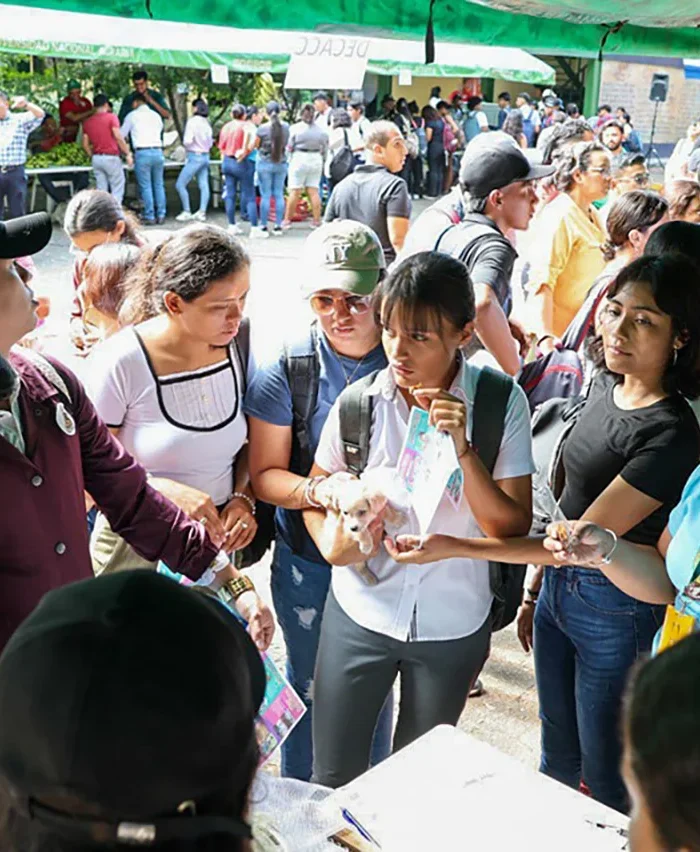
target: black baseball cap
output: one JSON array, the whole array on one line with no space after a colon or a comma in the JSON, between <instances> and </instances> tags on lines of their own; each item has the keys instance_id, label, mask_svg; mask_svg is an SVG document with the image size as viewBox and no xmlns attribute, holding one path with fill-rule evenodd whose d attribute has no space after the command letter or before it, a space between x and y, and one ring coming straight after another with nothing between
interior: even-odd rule
<instances>
[{"instance_id":1,"label":"black baseball cap","mask_svg":"<svg viewBox=\"0 0 700 852\"><path fill-rule=\"evenodd\" d=\"M35 254L42 250L50 241L52 233L52 224L50 216L44 212L40 212L5 221L0 221L0 259L13 259Z\"/></svg>"},{"instance_id":2,"label":"black baseball cap","mask_svg":"<svg viewBox=\"0 0 700 852\"><path fill-rule=\"evenodd\" d=\"M0 773L10 785L13 802L24 817L77 845L148 845L215 834L251 837L249 825L232 815L213 813L211 802L236 793L231 780L255 771L258 757L253 721L263 699L266 680L262 659L241 623L219 600L189 589L153 571L125 571L68 585L47 594L12 637L0 658ZM65 802L77 802L76 812L65 812Z\"/></svg>"},{"instance_id":3,"label":"black baseball cap","mask_svg":"<svg viewBox=\"0 0 700 852\"><path fill-rule=\"evenodd\" d=\"M515 140L500 132L497 139L486 139L487 136L497 136L493 133L477 137L468 145L464 153L460 169L459 182L462 187L475 197L485 197L493 190L503 188L515 182L534 180L550 176L554 173L554 166L542 166L532 165L519 148Z\"/></svg>"},{"instance_id":4,"label":"black baseball cap","mask_svg":"<svg viewBox=\"0 0 700 852\"><path fill-rule=\"evenodd\" d=\"M553 108L558 106L560 104L560 100L556 97L551 94L543 99L543 103L545 107Z\"/></svg>"}]
</instances>

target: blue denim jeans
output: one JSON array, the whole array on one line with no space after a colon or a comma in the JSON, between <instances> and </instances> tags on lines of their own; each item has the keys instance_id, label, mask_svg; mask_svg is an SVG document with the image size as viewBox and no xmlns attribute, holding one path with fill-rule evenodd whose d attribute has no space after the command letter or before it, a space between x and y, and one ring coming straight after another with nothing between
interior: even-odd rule
<instances>
[{"instance_id":1,"label":"blue denim jeans","mask_svg":"<svg viewBox=\"0 0 700 852\"><path fill-rule=\"evenodd\" d=\"M320 635L321 619L330 586L331 567L304 559L295 553L279 537L276 541L272 567L271 589L277 619L284 636L287 652L286 674L289 681L306 704L308 711L283 745L281 757L281 771L283 776L305 781L310 780L313 766L312 733L312 702L313 680ZM379 717L372 747L371 761L374 766L391 753L393 717L393 696L390 694Z\"/></svg>"},{"instance_id":2,"label":"blue denim jeans","mask_svg":"<svg viewBox=\"0 0 700 852\"><path fill-rule=\"evenodd\" d=\"M642 603L620 591L599 571L574 567L548 568L537 605L534 622L534 658L540 709L542 753L540 771L572 788L578 788L583 780L597 800L620 811L627 811L628 802L620 772L622 749L620 730L621 701L630 668L640 655L650 651L655 633L662 622L664 608Z\"/></svg>"},{"instance_id":3,"label":"blue denim jeans","mask_svg":"<svg viewBox=\"0 0 700 852\"><path fill-rule=\"evenodd\" d=\"M143 216L145 220L151 222L158 218L166 218L166 197L164 183L164 155L162 149L156 148L145 148L134 151L134 167L140 196L144 206Z\"/></svg>"},{"instance_id":4,"label":"blue denim jeans","mask_svg":"<svg viewBox=\"0 0 700 852\"><path fill-rule=\"evenodd\" d=\"M183 211L191 213L190 199L187 187L192 179L197 178L200 195L199 212L206 213L210 198L209 171L209 155L204 153L196 153L188 152L185 164L176 182L176 188L181 200Z\"/></svg>"},{"instance_id":5,"label":"blue denim jeans","mask_svg":"<svg viewBox=\"0 0 700 852\"><path fill-rule=\"evenodd\" d=\"M236 209L237 191L240 187L240 203L241 211L246 210L248 218L252 226L256 226L258 220L256 198L254 185L255 163L248 158L241 162L232 157L225 156L222 166L222 172L225 182L225 208L229 224L234 225L236 221L235 213Z\"/></svg>"},{"instance_id":6,"label":"blue denim jeans","mask_svg":"<svg viewBox=\"0 0 700 852\"><path fill-rule=\"evenodd\" d=\"M262 198L260 216L262 228L268 226L271 201L273 197L275 201L275 219L276 227L280 227L283 219L285 205L284 198L284 187L288 168L287 163L276 163L259 159L257 165L257 173Z\"/></svg>"}]
</instances>

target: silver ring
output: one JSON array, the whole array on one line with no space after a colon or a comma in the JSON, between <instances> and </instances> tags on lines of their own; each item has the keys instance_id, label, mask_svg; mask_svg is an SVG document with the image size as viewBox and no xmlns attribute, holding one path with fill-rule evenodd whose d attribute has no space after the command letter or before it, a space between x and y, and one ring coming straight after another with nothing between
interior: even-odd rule
<instances>
[{"instance_id":1,"label":"silver ring","mask_svg":"<svg viewBox=\"0 0 700 852\"><path fill-rule=\"evenodd\" d=\"M248 524L244 522L242 522L241 525L243 529L248 529Z\"/></svg>"},{"instance_id":2,"label":"silver ring","mask_svg":"<svg viewBox=\"0 0 700 852\"><path fill-rule=\"evenodd\" d=\"M207 517L202 517L204 518L199 519L199 521L202 526L206 526L208 519Z\"/></svg>"}]
</instances>

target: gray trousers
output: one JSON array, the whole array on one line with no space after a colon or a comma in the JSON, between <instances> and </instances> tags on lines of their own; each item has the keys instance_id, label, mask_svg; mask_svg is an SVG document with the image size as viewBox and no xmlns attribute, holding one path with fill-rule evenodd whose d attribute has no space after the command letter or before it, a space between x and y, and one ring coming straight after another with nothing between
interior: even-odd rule
<instances>
[{"instance_id":1,"label":"gray trousers","mask_svg":"<svg viewBox=\"0 0 700 852\"><path fill-rule=\"evenodd\" d=\"M345 614L330 590L324 612L314 682L313 744L314 762L313 781L334 789L348 783L368 769L372 739L380 711L397 675L401 674L400 708L392 749L396 751L440 724L456 724L464 708L471 687L488 657L491 633L490 616L472 636L451 641L400 641L363 628Z\"/></svg>"},{"instance_id":2,"label":"gray trousers","mask_svg":"<svg viewBox=\"0 0 700 852\"><path fill-rule=\"evenodd\" d=\"M122 204L125 191L125 175L123 165L120 157L111 155L99 155L95 154L92 159L92 164L95 176L96 185L99 190L110 192L120 204Z\"/></svg>"}]
</instances>

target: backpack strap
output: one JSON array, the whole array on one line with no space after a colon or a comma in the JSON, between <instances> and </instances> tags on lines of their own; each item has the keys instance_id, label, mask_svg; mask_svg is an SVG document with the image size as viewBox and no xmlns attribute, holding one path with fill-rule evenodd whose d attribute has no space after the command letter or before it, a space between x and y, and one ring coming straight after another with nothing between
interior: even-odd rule
<instances>
[{"instance_id":1,"label":"backpack strap","mask_svg":"<svg viewBox=\"0 0 700 852\"><path fill-rule=\"evenodd\" d=\"M58 371L44 356L32 349L22 349L22 356L34 366L42 375L59 393L63 395L69 404L72 405L72 397L65 381Z\"/></svg>"},{"instance_id":2,"label":"backpack strap","mask_svg":"<svg viewBox=\"0 0 700 852\"><path fill-rule=\"evenodd\" d=\"M315 323L310 328L309 337L303 343L285 348L285 367L291 394L293 416L292 431L293 437L290 470L300 475L307 475L313 464L313 453L311 447L311 422L316 406L320 376L320 367L317 344L318 340L318 333Z\"/></svg>"},{"instance_id":3,"label":"backpack strap","mask_svg":"<svg viewBox=\"0 0 700 852\"><path fill-rule=\"evenodd\" d=\"M433 251L441 251L440 246L441 243L446 234L454 228L457 224L451 224L440 233L436 241L434 246Z\"/></svg>"},{"instance_id":4,"label":"backpack strap","mask_svg":"<svg viewBox=\"0 0 700 852\"><path fill-rule=\"evenodd\" d=\"M491 226L472 222L464 221L449 227L441 233L433 250L444 252L464 262L469 252L474 246L478 242L490 239L500 242L505 240L502 234L497 233ZM447 241L447 246L439 248L448 232L452 239Z\"/></svg>"},{"instance_id":5,"label":"backpack strap","mask_svg":"<svg viewBox=\"0 0 700 852\"><path fill-rule=\"evenodd\" d=\"M480 459L489 472L492 473L497 460L504 432L507 407L513 386L513 381L509 376L485 366L481 371L478 379L473 410L472 444Z\"/></svg>"},{"instance_id":6,"label":"backpack strap","mask_svg":"<svg viewBox=\"0 0 700 852\"><path fill-rule=\"evenodd\" d=\"M340 435L343 446L347 470L358 478L365 469L368 462L371 432L373 399L366 391L370 388L376 377L378 371L374 371L355 382L344 390L339 399L339 407Z\"/></svg>"},{"instance_id":7,"label":"backpack strap","mask_svg":"<svg viewBox=\"0 0 700 852\"><path fill-rule=\"evenodd\" d=\"M250 355L250 342L251 334L249 317L244 317L240 324L238 333L234 339L235 347L241 369L242 377L242 394L246 394L247 386L248 367Z\"/></svg>"}]
</instances>

